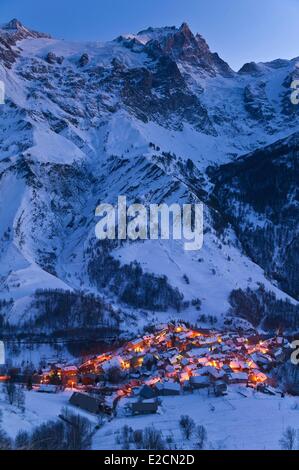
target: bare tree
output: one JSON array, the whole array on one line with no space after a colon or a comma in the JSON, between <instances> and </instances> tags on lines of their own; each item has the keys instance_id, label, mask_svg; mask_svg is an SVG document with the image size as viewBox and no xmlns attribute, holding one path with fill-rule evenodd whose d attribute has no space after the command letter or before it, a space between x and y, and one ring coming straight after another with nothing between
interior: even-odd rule
<instances>
[{"instance_id":1,"label":"bare tree","mask_svg":"<svg viewBox=\"0 0 299 470\"><path fill-rule=\"evenodd\" d=\"M154 428L156 427L152 426L150 427L146 427L143 431L143 437L142 448L146 450L163 450L166 448L166 444L164 441L161 431Z\"/></svg>"},{"instance_id":2,"label":"bare tree","mask_svg":"<svg viewBox=\"0 0 299 470\"><path fill-rule=\"evenodd\" d=\"M4 430L0 427L0 450L10 450L12 447L12 441ZM2 422L3 413L1 409L0 410L0 426Z\"/></svg>"},{"instance_id":3,"label":"bare tree","mask_svg":"<svg viewBox=\"0 0 299 470\"><path fill-rule=\"evenodd\" d=\"M24 414L25 408L25 398L26 400L25 394L21 387L18 387L17 386L15 399L16 405Z\"/></svg>"},{"instance_id":4,"label":"bare tree","mask_svg":"<svg viewBox=\"0 0 299 470\"><path fill-rule=\"evenodd\" d=\"M282 449L285 450L295 450L296 446L296 434L297 434L295 429L289 426L283 433L281 438L279 441L280 444Z\"/></svg>"},{"instance_id":5,"label":"bare tree","mask_svg":"<svg viewBox=\"0 0 299 470\"><path fill-rule=\"evenodd\" d=\"M12 444L13 444L11 439L4 430L0 428L0 450L8 450L12 449Z\"/></svg>"},{"instance_id":6,"label":"bare tree","mask_svg":"<svg viewBox=\"0 0 299 470\"><path fill-rule=\"evenodd\" d=\"M189 440L193 433L195 427L195 423L193 419L190 416L186 415L182 415L180 418L179 424L183 435L187 440Z\"/></svg>"},{"instance_id":7,"label":"bare tree","mask_svg":"<svg viewBox=\"0 0 299 470\"><path fill-rule=\"evenodd\" d=\"M140 429L138 429L133 431L133 440L135 445L137 449L141 449L142 448L143 438L143 431Z\"/></svg>"},{"instance_id":8,"label":"bare tree","mask_svg":"<svg viewBox=\"0 0 299 470\"><path fill-rule=\"evenodd\" d=\"M30 450L30 435L28 432L24 431L20 430L22 431L19 431L15 439L15 448L18 450Z\"/></svg>"},{"instance_id":9,"label":"bare tree","mask_svg":"<svg viewBox=\"0 0 299 470\"><path fill-rule=\"evenodd\" d=\"M207 441L207 432L206 428L202 425L198 425L196 428L195 433L196 431L196 444L197 448L201 450L205 448Z\"/></svg>"},{"instance_id":10,"label":"bare tree","mask_svg":"<svg viewBox=\"0 0 299 470\"><path fill-rule=\"evenodd\" d=\"M133 429L127 425L125 425L120 429L119 434L117 439L117 443L122 445L122 450L129 450L130 448L130 444L134 442L133 435Z\"/></svg>"},{"instance_id":11,"label":"bare tree","mask_svg":"<svg viewBox=\"0 0 299 470\"><path fill-rule=\"evenodd\" d=\"M66 450L65 439L65 433L64 424L57 420L55 421L49 421L35 428L32 433L30 437L30 443L29 450Z\"/></svg>"},{"instance_id":12,"label":"bare tree","mask_svg":"<svg viewBox=\"0 0 299 470\"><path fill-rule=\"evenodd\" d=\"M10 378L5 384L5 390L6 398L9 404L12 405L15 403L17 390L15 383Z\"/></svg>"},{"instance_id":13,"label":"bare tree","mask_svg":"<svg viewBox=\"0 0 299 470\"><path fill-rule=\"evenodd\" d=\"M61 420L49 421L35 428L31 434L21 430L16 437L15 442L15 448L19 450L87 450L91 448L92 435L91 424L89 420L79 415L74 414L64 407L60 416ZM1 448L1 433L0 435L0 450ZM6 446L7 444L4 438L2 439Z\"/></svg>"},{"instance_id":14,"label":"bare tree","mask_svg":"<svg viewBox=\"0 0 299 470\"><path fill-rule=\"evenodd\" d=\"M65 424L65 436L66 448L69 450L87 450L91 448L92 440L92 427L90 421L86 418L78 414L75 414L68 409L69 408L64 408L60 416L63 420Z\"/></svg>"}]
</instances>

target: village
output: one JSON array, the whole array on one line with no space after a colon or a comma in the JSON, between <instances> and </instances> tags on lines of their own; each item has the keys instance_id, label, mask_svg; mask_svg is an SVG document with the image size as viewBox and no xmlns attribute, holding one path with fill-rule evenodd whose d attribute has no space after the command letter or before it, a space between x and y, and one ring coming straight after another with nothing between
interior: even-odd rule
<instances>
[{"instance_id":1,"label":"village","mask_svg":"<svg viewBox=\"0 0 299 470\"><path fill-rule=\"evenodd\" d=\"M72 390L69 404L93 414L104 414L111 419L117 415L120 402L125 402L126 413L132 415L156 413L164 396L190 394L205 388L208 394L215 397L225 396L230 386L234 384L251 388L260 393L273 395L281 393L271 372L277 366L285 361L291 353L288 340L281 335L265 338L255 333L219 332L211 330L192 329L183 324L169 324L157 326L153 331L126 343L114 351L91 357L80 363L51 363L33 374L29 378L19 376L19 380L38 393L58 393L66 389Z\"/></svg>"}]
</instances>

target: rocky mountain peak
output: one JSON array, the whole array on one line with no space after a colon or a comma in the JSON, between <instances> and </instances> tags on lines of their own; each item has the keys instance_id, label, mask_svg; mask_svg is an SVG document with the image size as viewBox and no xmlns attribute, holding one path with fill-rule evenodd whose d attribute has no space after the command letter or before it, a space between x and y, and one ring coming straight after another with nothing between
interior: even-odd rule
<instances>
[{"instance_id":1,"label":"rocky mountain peak","mask_svg":"<svg viewBox=\"0 0 299 470\"><path fill-rule=\"evenodd\" d=\"M211 53L210 49L205 39L198 33L195 36L195 38L197 42L198 46L202 52L207 53Z\"/></svg>"},{"instance_id":2,"label":"rocky mountain peak","mask_svg":"<svg viewBox=\"0 0 299 470\"><path fill-rule=\"evenodd\" d=\"M176 29L173 33L166 36L164 44L164 49L170 52L172 51L175 55L182 56L185 50L190 49L196 49L197 44L195 37L189 27L187 23L183 23L179 29Z\"/></svg>"},{"instance_id":3,"label":"rocky mountain peak","mask_svg":"<svg viewBox=\"0 0 299 470\"><path fill-rule=\"evenodd\" d=\"M40 33L26 28L18 19L15 18L10 21L4 25L0 26L0 62L4 63L6 67L10 68L15 61L17 57L19 52L14 49L18 41L29 38L50 38L50 36L43 33Z\"/></svg>"},{"instance_id":4,"label":"rocky mountain peak","mask_svg":"<svg viewBox=\"0 0 299 470\"><path fill-rule=\"evenodd\" d=\"M18 19L15 18L13 19L3 26L3 29L6 30L17 30L26 29Z\"/></svg>"},{"instance_id":5,"label":"rocky mountain peak","mask_svg":"<svg viewBox=\"0 0 299 470\"><path fill-rule=\"evenodd\" d=\"M202 71L207 72L210 76L219 73L226 76L234 74L233 73L228 64L221 59L218 54L212 53L205 39L199 34L194 35L189 26L185 21L179 28L166 28L167 33L159 39L159 44L163 52L171 56L175 60L198 68Z\"/></svg>"},{"instance_id":6,"label":"rocky mountain peak","mask_svg":"<svg viewBox=\"0 0 299 470\"><path fill-rule=\"evenodd\" d=\"M212 53L205 39L199 34L194 34L187 23L183 22L180 27L172 26L159 27L157 28L150 27L144 30L140 31L135 35L130 35L121 36L116 39L127 47L132 49L138 47L145 47L147 53L153 57L157 58L162 55L166 55L177 63L179 62L183 65L192 66L197 68L199 73L207 74L213 76L219 73L225 76L231 76L233 73L228 64L221 59L216 53Z\"/></svg>"},{"instance_id":7,"label":"rocky mountain peak","mask_svg":"<svg viewBox=\"0 0 299 470\"><path fill-rule=\"evenodd\" d=\"M14 18L0 28L0 33L2 29L2 35L11 40L10 42L14 41L15 42L19 40L31 37L32 38L43 38L41 37L49 38L49 35L32 30L24 26L18 19Z\"/></svg>"},{"instance_id":8,"label":"rocky mountain peak","mask_svg":"<svg viewBox=\"0 0 299 470\"><path fill-rule=\"evenodd\" d=\"M183 22L178 31L187 39L193 39L194 36L189 26L186 22Z\"/></svg>"}]
</instances>

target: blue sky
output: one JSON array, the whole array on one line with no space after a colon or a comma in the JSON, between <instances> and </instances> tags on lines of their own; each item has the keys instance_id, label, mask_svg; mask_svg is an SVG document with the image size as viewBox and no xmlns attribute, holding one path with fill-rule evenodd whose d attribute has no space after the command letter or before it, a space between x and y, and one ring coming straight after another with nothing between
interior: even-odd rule
<instances>
[{"instance_id":1,"label":"blue sky","mask_svg":"<svg viewBox=\"0 0 299 470\"><path fill-rule=\"evenodd\" d=\"M298 24L299 10L299 0L83 0L53 0L49 1L31 0L0 0L0 23L6 22L15 16L21 20L26 26L46 32L56 37L74 40L107 40L112 39L122 33L135 32L150 26L179 25L186 20L194 32L198 32L204 36L213 52L217 51L234 69L238 69L246 62L271 60L277 58L291 58L299 56Z\"/></svg>"}]
</instances>

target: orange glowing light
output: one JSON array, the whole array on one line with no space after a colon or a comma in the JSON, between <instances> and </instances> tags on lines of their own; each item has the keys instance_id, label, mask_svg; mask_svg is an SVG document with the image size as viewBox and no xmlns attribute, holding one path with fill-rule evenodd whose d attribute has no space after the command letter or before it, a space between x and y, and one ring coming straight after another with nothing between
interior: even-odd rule
<instances>
[{"instance_id":1,"label":"orange glowing light","mask_svg":"<svg viewBox=\"0 0 299 470\"><path fill-rule=\"evenodd\" d=\"M8 380L11 378L9 376L3 375L4 376L0 376L0 382L3 382Z\"/></svg>"},{"instance_id":2,"label":"orange glowing light","mask_svg":"<svg viewBox=\"0 0 299 470\"><path fill-rule=\"evenodd\" d=\"M161 378L159 377L155 377L151 379L148 383L149 385L153 385L161 381Z\"/></svg>"},{"instance_id":3,"label":"orange glowing light","mask_svg":"<svg viewBox=\"0 0 299 470\"><path fill-rule=\"evenodd\" d=\"M130 367L130 362L128 361L123 361L121 364L122 368L127 369L131 368Z\"/></svg>"},{"instance_id":4,"label":"orange glowing light","mask_svg":"<svg viewBox=\"0 0 299 470\"><path fill-rule=\"evenodd\" d=\"M191 370L189 375L189 373L182 373L180 377L180 381L183 382L189 380L189 378L192 374L191 375Z\"/></svg>"},{"instance_id":5,"label":"orange glowing light","mask_svg":"<svg viewBox=\"0 0 299 470\"><path fill-rule=\"evenodd\" d=\"M261 353L266 354L268 351L268 349L264 347L260 347L259 349Z\"/></svg>"}]
</instances>

